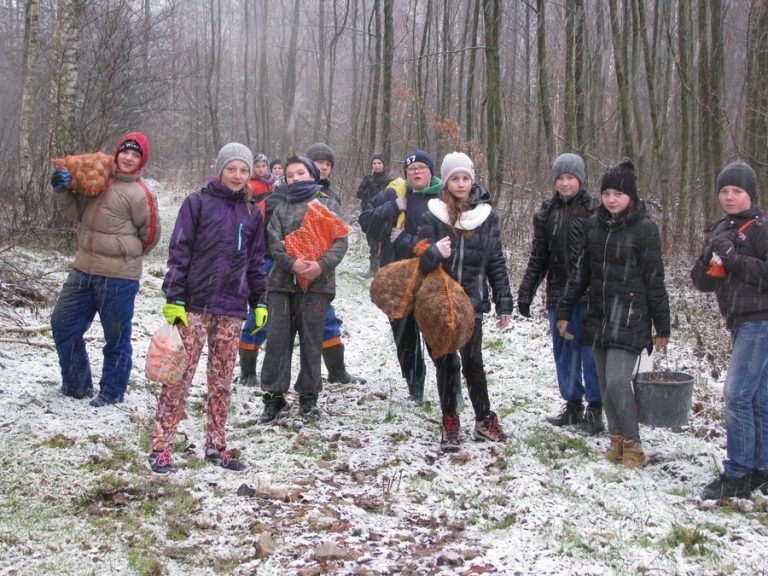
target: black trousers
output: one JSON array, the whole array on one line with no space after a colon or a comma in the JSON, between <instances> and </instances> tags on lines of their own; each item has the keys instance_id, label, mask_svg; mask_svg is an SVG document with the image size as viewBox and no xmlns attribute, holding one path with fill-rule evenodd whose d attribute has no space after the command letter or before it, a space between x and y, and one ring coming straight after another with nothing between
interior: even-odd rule
<instances>
[{"instance_id":1,"label":"black trousers","mask_svg":"<svg viewBox=\"0 0 768 576\"><path fill-rule=\"evenodd\" d=\"M403 318L390 321L402 375L411 386L415 385L423 387L426 371L420 330L412 313Z\"/></svg>"}]
</instances>

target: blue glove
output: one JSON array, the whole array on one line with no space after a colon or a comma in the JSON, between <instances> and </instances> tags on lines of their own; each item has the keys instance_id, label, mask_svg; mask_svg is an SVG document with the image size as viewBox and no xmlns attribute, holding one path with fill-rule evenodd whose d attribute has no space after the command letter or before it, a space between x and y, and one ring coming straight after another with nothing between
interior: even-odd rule
<instances>
[{"instance_id":1,"label":"blue glove","mask_svg":"<svg viewBox=\"0 0 768 576\"><path fill-rule=\"evenodd\" d=\"M62 168L56 167L50 181L53 188L55 192L61 192L65 190L67 186L72 182L71 173L67 170Z\"/></svg>"},{"instance_id":2,"label":"blue glove","mask_svg":"<svg viewBox=\"0 0 768 576\"><path fill-rule=\"evenodd\" d=\"M268 318L268 307L264 304L259 304L254 310L255 327L250 331L250 335L254 335L262 329L266 325Z\"/></svg>"}]
</instances>

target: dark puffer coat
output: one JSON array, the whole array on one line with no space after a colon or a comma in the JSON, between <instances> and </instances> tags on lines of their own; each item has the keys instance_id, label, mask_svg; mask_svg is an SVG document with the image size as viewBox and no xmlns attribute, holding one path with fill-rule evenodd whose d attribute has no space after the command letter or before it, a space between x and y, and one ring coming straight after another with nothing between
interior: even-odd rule
<instances>
[{"instance_id":1,"label":"dark puffer coat","mask_svg":"<svg viewBox=\"0 0 768 576\"><path fill-rule=\"evenodd\" d=\"M587 309L582 323L580 338L582 343L604 348L620 348L640 355L643 349L652 350L652 324L657 336L666 337L670 336L670 312L668 295L664 283L664 268L661 256L661 246L658 228L648 216L644 202L639 199L632 210L615 218L601 205L588 222L584 249L577 265L569 279L565 292L557 307L557 320L570 320L571 312L585 291L589 288Z\"/></svg>"},{"instance_id":2,"label":"dark puffer coat","mask_svg":"<svg viewBox=\"0 0 768 576\"><path fill-rule=\"evenodd\" d=\"M356 197L360 200L361 206L361 211L365 210L368 205L376 194L385 189L388 184L393 180L393 177L386 172L372 173L366 175L361 182L356 193Z\"/></svg>"},{"instance_id":3,"label":"dark puffer coat","mask_svg":"<svg viewBox=\"0 0 768 576\"><path fill-rule=\"evenodd\" d=\"M703 253L697 260L691 272L691 278L695 287L704 292L716 292L720 312L725 316L728 328L732 330L742 321L768 320L768 223L763 212L758 208L754 207L746 211L722 219L705 232L705 243ZM722 279L706 276L712 254L709 241L720 234L727 234L735 246L735 253L725 264L727 275ZM742 233L738 232L749 221L753 221Z\"/></svg>"},{"instance_id":4,"label":"dark puffer coat","mask_svg":"<svg viewBox=\"0 0 768 576\"><path fill-rule=\"evenodd\" d=\"M546 276L547 281L546 296L546 309L555 308L565 289L569 272L576 264L583 247L586 226L590 216L595 212L598 204L595 198L582 189L573 198L566 200L557 192L554 197L544 201L533 219L533 241L526 271L518 292L518 302L530 305L538 287Z\"/></svg>"},{"instance_id":5,"label":"dark puffer coat","mask_svg":"<svg viewBox=\"0 0 768 576\"><path fill-rule=\"evenodd\" d=\"M479 315L490 311L489 284L493 292L493 298L497 315L507 315L512 313L513 301L503 252L497 214L491 210L483 221L473 230L474 236L457 235L450 226L440 219L435 213L439 205L446 206L442 200L437 199L430 201L428 211L423 214L418 238L427 240L432 246L420 257L420 270L426 275L442 263L445 271L460 284L471 299L475 312ZM483 204L490 204L490 194L480 186L474 185L471 192L471 209ZM446 236L450 236L452 249L450 258L444 260L434 243Z\"/></svg>"}]
</instances>

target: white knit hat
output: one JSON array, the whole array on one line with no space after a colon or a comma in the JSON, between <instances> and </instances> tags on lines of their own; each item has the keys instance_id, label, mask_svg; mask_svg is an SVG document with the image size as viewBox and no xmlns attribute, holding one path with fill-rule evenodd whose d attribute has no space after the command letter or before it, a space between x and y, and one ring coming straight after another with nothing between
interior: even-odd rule
<instances>
[{"instance_id":1,"label":"white knit hat","mask_svg":"<svg viewBox=\"0 0 768 576\"><path fill-rule=\"evenodd\" d=\"M234 142L226 144L222 147L217 156L214 171L216 177L220 179L222 171L228 163L234 160L241 160L248 166L249 174L249 178L252 174L253 164L253 155L250 149L242 144Z\"/></svg>"},{"instance_id":2,"label":"white knit hat","mask_svg":"<svg viewBox=\"0 0 768 576\"><path fill-rule=\"evenodd\" d=\"M443 160L441 166L441 179L444 185L454 173L461 172L467 173L474 183L475 179L475 175L474 164L468 155L460 152L454 152L446 155Z\"/></svg>"}]
</instances>

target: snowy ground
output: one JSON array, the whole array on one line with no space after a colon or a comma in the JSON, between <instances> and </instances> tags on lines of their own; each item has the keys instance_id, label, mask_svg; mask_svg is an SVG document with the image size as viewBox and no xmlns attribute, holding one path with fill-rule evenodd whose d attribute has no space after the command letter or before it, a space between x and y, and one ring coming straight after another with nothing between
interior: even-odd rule
<instances>
[{"instance_id":1,"label":"snowy ground","mask_svg":"<svg viewBox=\"0 0 768 576\"><path fill-rule=\"evenodd\" d=\"M420 409L406 403L406 385L400 377L388 323L368 299L368 282L355 274L367 265L364 243L355 229L340 274L336 307L344 322L348 367L369 379L365 386L327 385L319 403L326 415L319 423L305 425L290 416L279 426L257 426L262 403L254 390L235 385L229 421L230 444L250 467L240 475L202 464L205 395L204 372L200 367L173 455L180 471L170 479L155 479L144 467L158 387L143 378L144 356L150 335L161 323L161 285L166 248L158 249L146 266L137 302L134 335L134 372L125 404L98 409L59 395L58 365L48 326L50 309L18 310L0 316L0 574L50 574L281 574L676 574L768 574L768 505L762 495L722 505L697 501L694 490L714 477L725 451L716 379L699 377L696 404L704 409L683 429L641 429L650 464L636 472L609 463L600 456L608 440L546 425L543 419L560 408L546 320L541 310L532 321L516 317L510 330L498 331L491 317L485 326L485 354L492 405L511 437L506 445L477 444L470 440L472 416L469 406L462 413L464 440L462 453L449 457L438 452L440 416L433 371L428 372L427 403ZM679 333L674 335L667 363L684 371L709 374ZM28 255L28 269L54 272L57 283L64 278L67 259L50 253ZM181 194L162 193L165 247ZM96 381L102 335L98 320L87 336ZM21 322L28 330L22 335L7 328ZM252 496L237 494L242 484L256 490Z\"/></svg>"}]
</instances>

